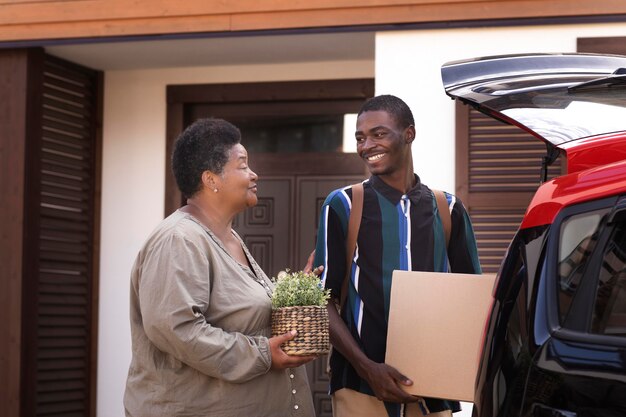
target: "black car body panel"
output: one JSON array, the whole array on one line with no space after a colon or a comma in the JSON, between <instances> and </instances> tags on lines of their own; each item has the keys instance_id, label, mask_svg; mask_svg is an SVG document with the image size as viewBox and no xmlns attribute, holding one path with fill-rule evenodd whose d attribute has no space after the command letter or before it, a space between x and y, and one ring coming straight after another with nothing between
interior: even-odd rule
<instances>
[{"instance_id":1,"label":"black car body panel","mask_svg":"<svg viewBox=\"0 0 626 417\"><path fill-rule=\"evenodd\" d=\"M559 323L556 299L557 295L555 276L550 273L552 265L545 260L555 258L551 244L558 236L560 220L567 218L567 213L553 225L520 230L511 245L499 273L497 286L494 293L495 301L489 322L476 388L474 415L482 417L539 416L564 417L587 416L600 417L626 416L626 335L616 336L597 335L563 328Z\"/></svg>"}]
</instances>

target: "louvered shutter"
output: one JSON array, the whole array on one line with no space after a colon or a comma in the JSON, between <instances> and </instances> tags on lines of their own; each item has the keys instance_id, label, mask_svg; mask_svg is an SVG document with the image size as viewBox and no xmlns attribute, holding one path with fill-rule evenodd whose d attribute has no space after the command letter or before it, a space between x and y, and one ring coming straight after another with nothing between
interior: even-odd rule
<instances>
[{"instance_id":1,"label":"louvered shutter","mask_svg":"<svg viewBox=\"0 0 626 417\"><path fill-rule=\"evenodd\" d=\"M24 415L47 416L88 416L93 414L95 363L95 347L97 272L96 242L98 238L99 128L99 96L100 75L96 72L50 56L44 56L38 112L41 116L38 139L31 146L32 159L29 168L30 199L29 208L33 217L29 224L30 246L27 250L33 265L25 279L30 290L25 297L30 326L25 331L31 342L25 357L25 387L23 405Z\"/></svg>"},{"instance_id":2,"label":"louvered shutter","mask_svg":"<svg viewBox=\"0 0 626 417\"><path fill-rule=\"evenodd\" d=\"M471 218L476 235L481 266L485 273L497 272L506 250L521 222L527 206L540 183L541 161L546 152L546 147L542 142L517 127L505 124L483 114L465 105L457 103L457 193L465 203ZM561 163L557 160L549 169L549 178L561 174Z\"/></svg>"}]
</instances>

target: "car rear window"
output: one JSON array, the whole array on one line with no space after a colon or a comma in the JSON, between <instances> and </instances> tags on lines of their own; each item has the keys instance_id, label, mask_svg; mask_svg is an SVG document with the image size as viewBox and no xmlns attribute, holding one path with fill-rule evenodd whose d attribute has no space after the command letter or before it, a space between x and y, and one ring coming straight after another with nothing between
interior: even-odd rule
<instances>
[{"instance_id":1,"label":"car rear window","mask_svg":"<svg viewBox=\"0 0 626 417\"><path fill-rule=\"evenodd\" d=\"M559 288L559 314L561 323L563 323L570 309L571 304L579 287L592 253L595 249L600 231L600 226L603 218L610 210L606 208L574 215L563 221L560 231L558 266Z\"/></svg>"},{"instance_id":2,"label":"car rear window","mask_svg":"<svg viewBox=\"0 0 626 417\"><path fill-rule=\"evenodd\" d=\"M620 336L626 336L626 212L622 211L616 215L613 221L608 225L612 230L606 245L603 251L602 260L598 276L598 284L593 311L591 329L592 333Z\"/></svg>"},{"instance_id":3,"label":"car rear window","mask_svg":"<svg viewBox=\"0 0 626 417\"><path fill-rule=\"evenodd\" d=\"M560 144L576 139L606 133L618 132L624 130L624 120L626 116L626 88L622 87L614 88L601 88L585 91L570 91L565 87L535 91L531 93L522 92L510 96L508 100L500 100L501 112L508 117L529 128L553 144Z\"/></svg>"}]
</instances>

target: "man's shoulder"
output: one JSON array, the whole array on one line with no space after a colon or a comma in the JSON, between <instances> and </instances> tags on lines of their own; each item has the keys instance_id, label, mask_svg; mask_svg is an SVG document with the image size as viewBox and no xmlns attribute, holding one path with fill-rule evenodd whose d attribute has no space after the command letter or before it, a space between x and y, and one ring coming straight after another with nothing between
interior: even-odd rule
<instances>
[{"instance_id":1,"label":"man's shoulder","mask_svg":"<svg viewBox=\"0 0 626 417\"><path fill-rule=\"evenodd\" d=\"M450 210L452 210L456 204L461 202L459 198L454 194L442 189L428 187L428 186L422 183L422 192L426 192L434 198L436 192L442 192L445 197Z\"/></svg>"},{"instance_id":2,"label":"man's shoulder","mask_svg":"<svg viewBox=\"0 0 626 417\"><path fill-rule=\"evenodd\" d=\"M334 190L329 193L323 205L337 204L338 203L346 204L350 204L352 197L352 187L356 184L352 184Z\"/></svg>"}]
</instances>

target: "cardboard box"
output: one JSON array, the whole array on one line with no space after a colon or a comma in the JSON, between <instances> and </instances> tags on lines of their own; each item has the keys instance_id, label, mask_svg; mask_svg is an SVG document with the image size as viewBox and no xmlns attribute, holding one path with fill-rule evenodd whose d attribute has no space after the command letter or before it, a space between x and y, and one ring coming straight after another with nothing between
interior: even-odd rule
<instances>
[{"instance_id":1,"label":"cardboard box","mask_svg":"<svg viewBox=\"0 0 626 417\"><path fill-rule=\"evenodd\" d=\"M394 271L392 283L386 357L386 363L396 368L415 382L412 387L404 387L407 392L420 396L474 402L474 388L486 325L486 321L493 302L492 292L495 275L473 275L467 274Z\"/></svg>"}]
</instances>

